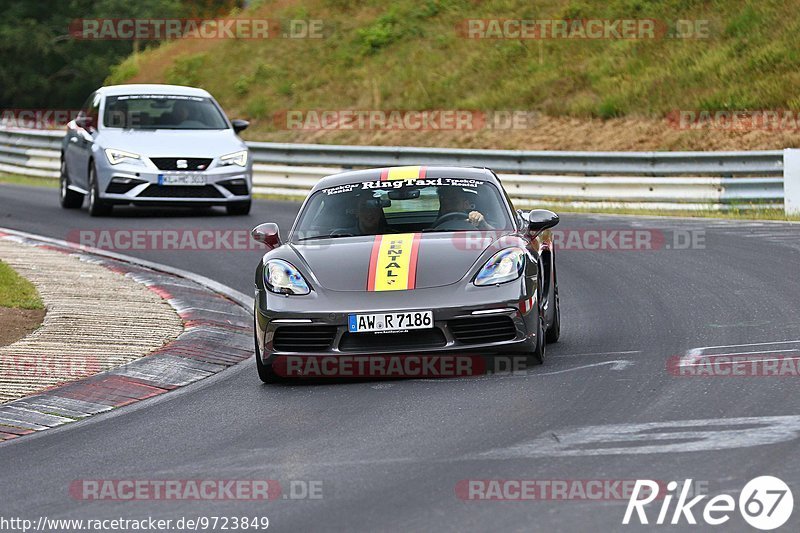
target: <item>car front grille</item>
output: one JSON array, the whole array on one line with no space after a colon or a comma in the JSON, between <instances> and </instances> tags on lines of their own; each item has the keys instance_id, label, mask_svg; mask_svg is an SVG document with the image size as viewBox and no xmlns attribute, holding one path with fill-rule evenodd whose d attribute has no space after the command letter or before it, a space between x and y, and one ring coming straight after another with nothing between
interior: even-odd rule
<instances>
[{"instance_id":1,"label":"car front grille","mask_svg":"<svg viewBox=\"0 0 800 533\"><path fill-rule=\"evenodd\" d=\"M505 316L483 316L481 317L454 319L448 322L448 326L454 338L458 341L465 344L479 344L511 340L516 337L516 328L511 317Z\"/></svg>"},{"instance_id":2,"label":"car front grille","mask_svg":"<svg viewBox=\"0 0 800 533\"><path fill-rule=\"evenodd\" d=\"M186 186L164 185L162 186L151 184L136 197L141 198L222 198L223 196L217 188L211 185L199 186Z\"/></svg>"},{"instance_id":3,"label":"car front grille","mask_svg":"<svg viewBox=\"0 0 800 533\"><path fill-rule=\"evenodd\" d=\"M338 330L335 326L280 326L275 331L273 339L273 348L278 351L299 352L316 352L329 350Z\"/></svg>"},{"instance_id":4,"label":"car front grille","mask_svg":"<svg viewBox=\"0 0 800 533\"><path fill-rule=\"evenodd\" d=\"M206 170L213 160L210 158L164 157L162 158L150 158L159 170L175 171L199 171ZM185 161L186 165L178 165L178 161Z\"/></svg>"},{"instance_id":5,"label":"car front grille","mask_svg":"<svg viewBox=\"0 0 800 533\"><path fill-rule=\"evenodd\" d=\"M412 330L407 332L378 334L372 333L344 333L339 344L339 350L344 351L385 350L424 348L445 346L446 339L442 331L438 328Z\"/></svg>"}]
</instances>

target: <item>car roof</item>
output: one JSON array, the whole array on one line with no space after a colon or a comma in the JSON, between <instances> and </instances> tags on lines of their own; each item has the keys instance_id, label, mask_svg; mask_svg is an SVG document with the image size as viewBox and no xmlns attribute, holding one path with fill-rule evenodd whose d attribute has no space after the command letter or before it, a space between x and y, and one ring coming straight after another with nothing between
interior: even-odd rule
<instances>
[{"instance_id":1,"label":"car roof","mask_svg":"<svg viewBox=\"0 0 800 533\"><path fill-rule=\"evenodd\" d=\"M207 97L211 97L210 93L200 88L176 85L156 84L123 84L119 85L105 86L98 89L96 93L108 96L130 95L145 94L158 94L188 96Z\"/></svg>"},{"instance_id":2,"label":"car roof","mask_svg":"<svg viewBox=\"0 0 800 533\"><path fill-rule=\"evenodd\" d=\"M422 170L415 177L436 178L443 177L472 179L491 182L499 186L499 181L491 170L485 168L449 166L423 166L417 167ZM322 189L352 183L358 183L368 181L380 180L383 174L392 169L405 168L411 169L414 167L384 167L362 170L349 171L327 176L318 181L312 190L312 192Z\"/></svg>"}]
</instances>

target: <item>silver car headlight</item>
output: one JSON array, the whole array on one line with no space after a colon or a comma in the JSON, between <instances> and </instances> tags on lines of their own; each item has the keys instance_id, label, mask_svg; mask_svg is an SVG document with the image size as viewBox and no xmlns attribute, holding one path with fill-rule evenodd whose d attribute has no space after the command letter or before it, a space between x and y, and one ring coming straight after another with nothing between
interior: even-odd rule
<instances>
[{"instance_id":1,"label":"silver car headlight","mask_svg":"<svg viewBox=\"0 0 800 533\"><path fill-rule=\"evenodd\" d=\"M475 278L473 283L477 286L481 286L494 285L509 282L518 279L522 274L524 270L525 259L525 252L522 248L514 247L502 250L493 255L484 265Z\"/></svg>"},{"instance_id":2,"label":"silver car headlight","mask_svg":"<svg viewBox=\"0 0 800 533\"><path fill-rule=\"evenodd\" d=\"M122 150L110 148L104 149L104 151L108 160L111 165L115 165L124 162L141 162L141 157L140 155Z\"/></svg>"},{"instance_id":3,"label":"silver car headlight","mask_svg":"<svg viewBox=\"0 0 800 533\"><path fill-rule=\"evenodd\" d=\"M287 295L302 295L309 294L310 289L302 275L294 266L285 261L277 259L273 259L266 262L264 269L264 282L267 289L274 293Z\"/></svg>"},{"instance_id":4,"label":"silver car headlight","mask_svg":"<svg viewBox=\"0 0 800 533\"><path fill-rule=\"evenodd\" d=\"M225 155L220 157L219 162L219 166L225 166L234 165L244 167L246 166L248 158L248 152L249 151L245 150L240 151Z\"/></svg>"}]
</instances>

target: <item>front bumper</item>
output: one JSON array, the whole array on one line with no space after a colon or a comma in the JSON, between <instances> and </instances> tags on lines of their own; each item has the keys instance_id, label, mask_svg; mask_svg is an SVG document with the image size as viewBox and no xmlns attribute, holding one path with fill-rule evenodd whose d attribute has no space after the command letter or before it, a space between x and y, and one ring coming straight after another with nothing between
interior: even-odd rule
<instances>
[{"instance_id":1,"label":"front bumper","mask_svg":"<svg viewBox=\"0 0 800 533\"><path fill-rule=\"evenodd\" d=\"M252 190L252 169L250 165L246 167L235 166L213 167L203 171L194 171L188 172L160 170L151 165L122 163L115 165L97 164L98 184L101 199L116 204L150 205L155 204L185 204L224 205L228 203L245 201L251 198ZM203 178L205 185L160 185L160 177L171 174L189 174ZM126 180L132 180L133 186L119 185Z\"/></svg>"},{"instance_id":2,"label":"front bumper","mask_svg":"<svg viewBox=\"0 0 800 533\"><path fill-rule=\"evenodd\" d=\"M498 355L528 353L536 348L539 315L538 294L524 288L525 283L514 283L503 286L487 288L470 287L466 289L447 287L378 293L372 292L338 292L313 293L305 297L284 297L261 290L256 291L256 337L263 364L271 364L277 357L299 355L310 357L439 353L445 354ZM348 316L352 313L359 314L417 310L432 310L434 318L434 327L428 330L410 330L406 333L349 333Z\"/></svg>"}]
</instances>

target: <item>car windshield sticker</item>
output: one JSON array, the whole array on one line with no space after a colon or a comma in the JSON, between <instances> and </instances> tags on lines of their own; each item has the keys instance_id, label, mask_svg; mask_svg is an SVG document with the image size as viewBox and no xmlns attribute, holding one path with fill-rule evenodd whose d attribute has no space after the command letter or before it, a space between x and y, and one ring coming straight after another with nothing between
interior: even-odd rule
<instances>
[{"instance_id":1,"label":"car windshield sticker","mask_svg":"<svg viewBox=\"0 0 800 533\"><path fill-rule=\"evenodd\" d=\"M381 174L381 181L407 180L414 179L424 179L426 174L426 166L406 166L404 167L396 167L384 169Z\"/></svg>"},{"instance_id":2,"label":"car windshield sticker","mask_svg":"<svg viewBox=\"0 0 800 533\"><path fill-rule=\"evenodd\" d=\"M449 186L470 189L475 189L487 183L481 180L462 178L397 178L386 180L378 180L355 183L349 183L323 189L320 190L327 195L333 195L348 192L355 190L384 189L399 189L405 187L423 187L430 186L445 187Z\"/></svg>"},{"instance_id":3,"label":"car windshield sticker","mask_svg":"<svg viewBox=\"0 0 800 533\"><path fill-rule=\"evenodd\" d=\"M444 186L448 186L474 188L481 186L484 182L480 180L456 178L419 178L387 180L383 181L379 180L364 182L361 183L361 189L397 189L405 187Z\"/></svg>"},{"instance_id":4,"label":"car windshield sticker","mask_svg":"<svg viewBox=\"0 0 800 533\"><path fill-rule=\"evenodd\" d=\"M351 191L360 188L360 183L350 183L328 188L321 190L327 195L332 195Z\"/></svg>"},{"instance_id":5,"label":"car windshield sticker","mask_svg":"<svg viewBox=\"0 0 800 533\"><path fill-rule=\"evenodd\" d=\"M367 291L383 291L406 290L415 289L419 245L421 234L417 233L409 233L405 234L375 235L370 261L367 284Z\"/></svg>"},{"instance_id":6,"label":"car windshield sticker","mask_svg":"<svg viewBox=\"0 0 800 533\"><path fill-rule=\"evenodd\" d=\"M110 97L118 101L129 100L149 99L172 100L204 101L206 99L202 97L181 95L149 94L135 94L131 95L123 95Z\"/></svg>"}]
</instances>

